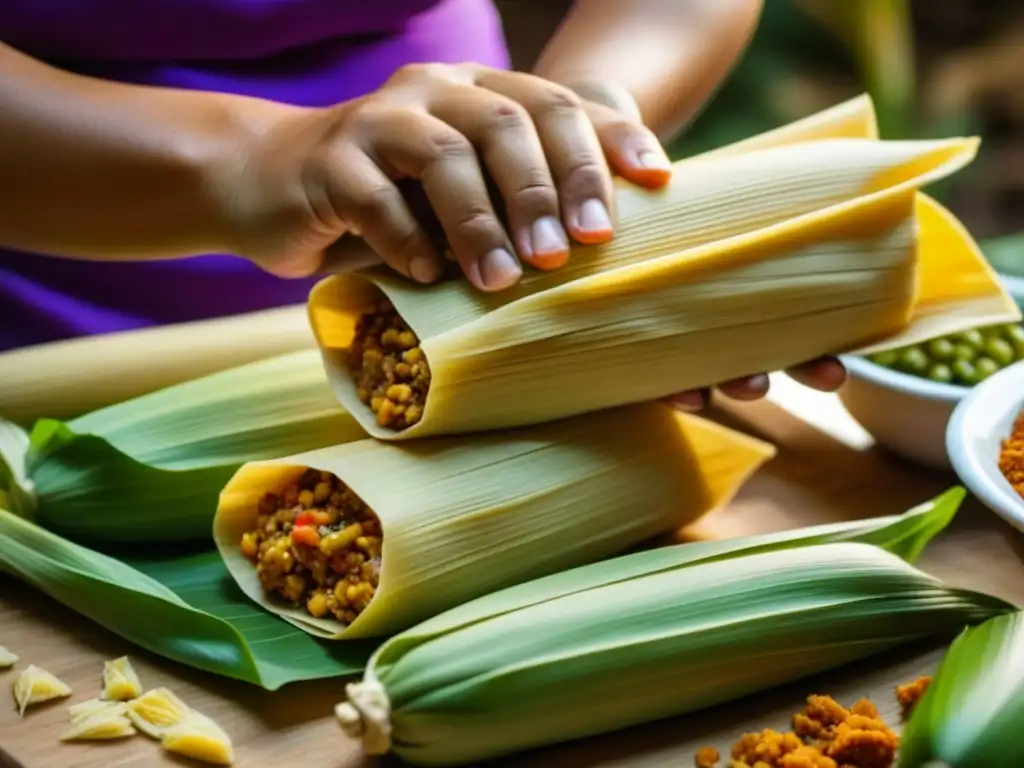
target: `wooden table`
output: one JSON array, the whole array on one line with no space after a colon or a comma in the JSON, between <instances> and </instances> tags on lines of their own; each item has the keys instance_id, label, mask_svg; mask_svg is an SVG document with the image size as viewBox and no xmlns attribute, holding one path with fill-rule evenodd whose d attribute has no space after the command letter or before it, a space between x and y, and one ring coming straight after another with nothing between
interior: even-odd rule
<instances>
[{"instance_id":1,"label":"wooden table","mask_svg":"<svg viewBox=\"0 0 1024 768\"><path fill-rule=\"evenodd\" d=\"M129 652L146 686L169 685L194 707L216 718L234 738L238 766L245 768L343 768L378 764L362 758L358 745L345 738L332 719L332 707L342 696L341 681L296 684L276 693L198 673L143 653L43 596L11 580L0 580L0 642L71 684L77 702L98 694L102 661ZM914 468L878 450L862 448L867 442L834 398L781 386L773 401L729 407L716 416L779 445L779 456L755 477L731 506L699 523L693 535L720 537L901 512L954 484L955 478ZM503 765L568 768L693 765L693 754L699 746L712 745L724 752L742 731L768 727L783 728L808 694L824 691L850 703L861 696L871 696L891 722L896 722L892 686L934 669L942 649L914 648L709 711L506 760ZM924 568L957 585L987 591L1024 606L1024 539L998 518L972 501L965 506L952 528L933 543L922 562ZM178 762L161 754L157 745L141 736L114 744L61 745L56 739L65 726L67 701L32 709L22 722L8 705L0 709L0 765L21 768L139 768ZM0 682L8 686L15 674L0 674Z\"/></svg>"}]
</instances>

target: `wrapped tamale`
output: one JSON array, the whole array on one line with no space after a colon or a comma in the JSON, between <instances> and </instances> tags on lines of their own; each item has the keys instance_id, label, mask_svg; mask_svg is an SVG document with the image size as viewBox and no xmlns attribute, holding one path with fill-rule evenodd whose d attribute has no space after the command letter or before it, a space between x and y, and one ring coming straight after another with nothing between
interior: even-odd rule
<instances>
[{"instance_id":1,"label":"wrapped tamale","mask_svg":"<svg viewBox=\"0 0 1024 768\"><path fill-rule=\"evenodd\" d=\"M982 325L1017 320L1021 315L967 232L950 213L918 190L970 163L978 147L977 140L877 141L870 103L862 99L800 123L717 152L677 163L669 188L655 192L622 183L616 187L617 232L610 244L575 248L568 264L558 271L527 274L517 287L485 295L460 278L422 287L380 268L325 278L310 295L310 317L336 396L373 437L394 440L523 426L648 400L764 371L775 371L828 354L879 351Z\"/></svg>"},{"instance_id":2,"label":"wrapped tamale","mask_svg":"<svg viewBox=\"0 0 1024 768\"><path fill-rule=\"evenodd\" d=\"M403 443L364 440L282 459L245 464L222 492L213 534L230 573L246 594L261 605L315 635L333 638L358 638L391 633L486 592L620 553L659 535L672 532L725 503L772 452L771 446L697 417L682 414L660 403L645 403L523 429L477 435L473 439L439 438Z\"/></svg>"}]
</instances>

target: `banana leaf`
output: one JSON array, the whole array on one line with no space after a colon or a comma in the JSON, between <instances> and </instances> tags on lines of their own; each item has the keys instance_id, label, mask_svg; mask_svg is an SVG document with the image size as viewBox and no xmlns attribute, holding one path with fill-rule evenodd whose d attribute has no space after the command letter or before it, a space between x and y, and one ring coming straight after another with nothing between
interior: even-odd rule
<instances>
[{"instance_id":1,"label":"banana leaf","mask_svg":"<svg viewBox=\"0 0 1024 768\"><path fill-rule=\"evenodd\" d=\"M154 653L201 670L249 682L270 690L301 680L346 676L361 671L378 642L321 641L255 606L234 584L216 551L155 551L133 547L131 553L106 554L77 544L7 511L0 510L0 570L20 579L127 640ZM823 543L851 541L878 545L909 561L915 560L929 541L949 524L966 494L962 488L955 488L899 516L813 527L751 537L691 544L693 555L702 561ZM679 557L666 549L666 557Z\"/></svg>"},{"instance_id":2,"label":"banana leaf","mask_svg":"<svg viewBox=\"0 0 1024 768\"><path fill-rule=\"evenodd\" d=\"M1019 733L1024 719L1024 613L1017 612L996 617L964 631L951 645L927 691L914 709L901 740L899 768L921 768L932 765L943 765L949 768L994 768L1024 765L1024 741Z\"/></svg>"},{"instance_id":3,"label":"banana leaf","mask_svg":"<svg viewBox=\"0 0 1024 768\"><path fill-rule=\"evenodd\" d=\"M338 403L327 383L319 353L313 350L276 357L203 377L89 413L66 423L45 418L35 424L30 437L24 471L32 486L32 502L23 497L13 500L12 511L76 541L91 545L209 541L219 492L242 463L302 452L364 438L366 434Z\"/></svg>"},{"instance_id":4,"label":"banana leaf","mask_svg":"<svg viewBox=\"0 0 1024 768\"><path fill-rule=\"evenodd\" d=\"M290 682L350 675L361 671L377 643L332 643L320 641L259 608L238 589L215 550L178 554L150 554L118 559L67 540L5 510L0 510L0 570L33 586L77 612L148 651L198 669L275 690Z\"/></svg>"}]
</instances>

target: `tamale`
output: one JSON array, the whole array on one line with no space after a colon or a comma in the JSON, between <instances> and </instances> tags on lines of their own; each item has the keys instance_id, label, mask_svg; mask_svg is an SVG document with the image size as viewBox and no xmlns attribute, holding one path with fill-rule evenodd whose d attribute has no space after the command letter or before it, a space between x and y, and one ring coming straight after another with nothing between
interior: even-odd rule
<instances>
[{"instance_id":1,"label":"tamale","mask_svg":"<svg viewBox=\"0 0 1024 768\"><path fill-rule=\"evenodd\" d=\"M479 435L473 440L443 438L398 444L367 440L272 461L245 464L224 489L214 523L214 538L228 568L243 591L259 604L317 636L349 639L387 634L471 598L514 583L620 553L652 537L678 529L726 502L773 451L766 444L696 417L681 414L660 403L647 403L520 430Z\"/></svg>"},{"instance_id":2,"label":"tamale","mask_svg":"<svg viewBox=\"0 0 1024 768\"><path fill-rule=\"evenodd\" d=\"M918 189L969 164L977 150L977 140L877 141L868 101L861 102L728 150L679 162L668 189L652 192L621 183L615 189L619 227L611 244L575 248L568 265L557 271L528 274L517 287L485 296L460 279L422 287L380 268L326 278L313 289L309 305L310 319L337 397L373 437L394 440L523 426L653 399L763 371L774 371L827 354L879 351L986 324L1017 320L1020 312L957 219Z\"/></svg>"}]
</instances>

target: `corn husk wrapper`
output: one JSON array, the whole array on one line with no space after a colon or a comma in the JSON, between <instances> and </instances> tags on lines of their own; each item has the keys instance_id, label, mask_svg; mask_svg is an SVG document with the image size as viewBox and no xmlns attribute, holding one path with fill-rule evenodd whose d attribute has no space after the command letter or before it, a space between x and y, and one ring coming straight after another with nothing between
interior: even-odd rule
<instances>
[{"instance_id":1,"label":"corn husk wrapper","mask_svg":"<svg viewBox=\"0 0 1024 768\"><path fill-rule=\"evenodd\" d=\"M763 371L774 371L824 355L881 351L982 325L1017 320L1021 315L967 232L949 212L917 190L968 165L978 148L976 139L878 142L870 102L861 99L772 134L677 164L669 188L655 193L622 183L615 189L619 227L611 245L575 248L571 261L559 271L529 274L516 288L484 295L459 279L423 288L380 268L326 278L312 290L309 306L310 317L336 396L373 437L393 440L521 426L653 399ZM359 401L346 359L358 316L386 296L419 337L433 375L421 422L399 432L378 426L368 407Z\"/></svg>"},{"instance_id":2,"label":"corn husk wrapper","mask_svg":"<svg viewBox=\"0 0 1024 768\"><path fill-rule=\"evenodd\" d=\"M994 768L1024 765L1024 742L1020 732L1024 717L1024 613L1019 611L990 619L983 624L965 630L951 645L927 691L913 710L902 736L898 768L927 768L931 766L943 766L947 768Z\"/></svg>"},{"instance_id":3,"label":"corn husk wrapper","mask_svg":"<svg viewBox=\"0 0 1024 768\"><path fill-rule=\"evenodd\" d=\"M678 529L726 502L773 451L768 445L702 419L679 413L659 403L649 403L507 433L482 435L471 441L452 438L397 445L368 440L242 467L223 491L214 524L214 538L230 573L248 597L310 633L327 638L357 638L387 634L489 591L621 552L653 536ZM301 608L289 608L263 592L254 567L239 551L241 534L256 527L257 505L262 494L279 489L310 467L334 473L374 510L383 525L380 583L374 599L350 626L312 617Z\"/></svg>"}]
</instances>

